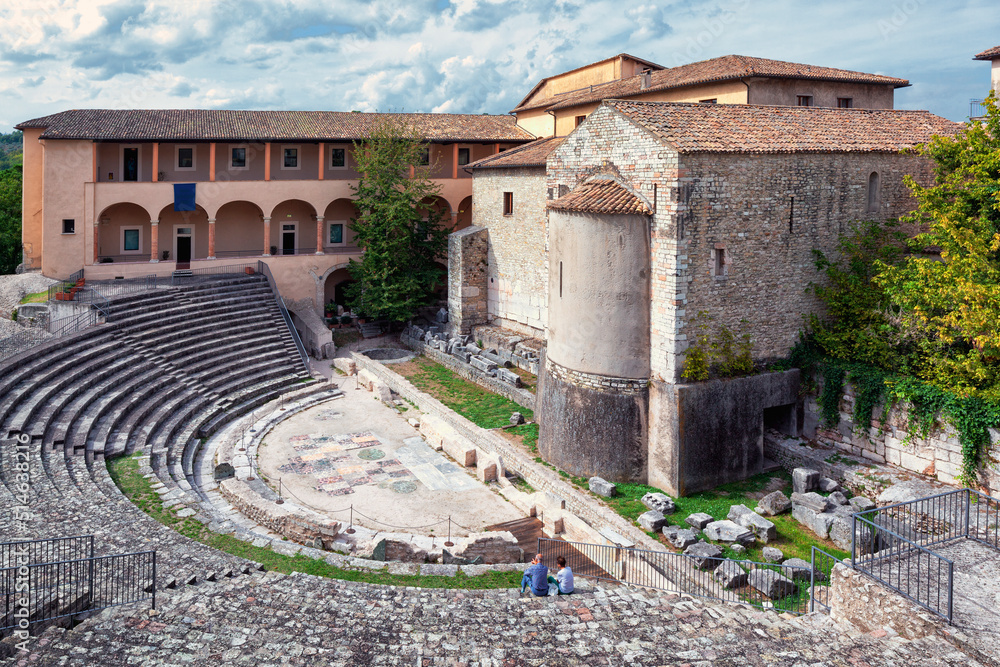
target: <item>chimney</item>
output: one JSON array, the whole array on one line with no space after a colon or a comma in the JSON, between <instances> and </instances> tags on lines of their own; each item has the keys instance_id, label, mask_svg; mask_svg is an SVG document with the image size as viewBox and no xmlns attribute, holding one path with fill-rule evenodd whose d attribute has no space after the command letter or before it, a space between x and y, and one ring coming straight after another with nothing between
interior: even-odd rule
<instances>
[{"instance_id":1,"label":"chimney","mask_svg":"<svg viewBox=\"0 0 1000 667\"><path fill-rule=\"evenodd\" d=\"M651 69L647 68L642 71L641 76L640 89L644 90L648 89L651 83Z\"/></svg>"}]
</instances>

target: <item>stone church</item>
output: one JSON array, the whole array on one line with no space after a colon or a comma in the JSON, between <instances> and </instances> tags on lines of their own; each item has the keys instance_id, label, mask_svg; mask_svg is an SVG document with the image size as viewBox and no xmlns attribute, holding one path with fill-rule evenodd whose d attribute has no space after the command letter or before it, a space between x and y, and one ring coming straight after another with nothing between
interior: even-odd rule
<instances>
[{"instance_id":1,"label":"stone church","mask_svg":"<svg viewBox=\"0 0 1000 667\"><path fill-rule=\"evenodd\" d=\"M755 361L785 357L802 327L803 316L820 308L806 287L818 278L812 250L834 253L839 235L857 220L895 218L914 208L903 175L925 183L932 177L928 161L905 150L936 135L953 135L962 126L924 111L605 100L567 136L542 139L472 164L474 201L472 226L453 235L450 256L450 316L453 327L467 334L487 325L545 342L538 389L539 448L544 458L572 474L648 483L682 496L761 471L764 424L795 435L801 430L797 371L759 374L733 380L686 383L681 378L687 350L702 321L751 334Z\"/></svg>"}]
</instances>

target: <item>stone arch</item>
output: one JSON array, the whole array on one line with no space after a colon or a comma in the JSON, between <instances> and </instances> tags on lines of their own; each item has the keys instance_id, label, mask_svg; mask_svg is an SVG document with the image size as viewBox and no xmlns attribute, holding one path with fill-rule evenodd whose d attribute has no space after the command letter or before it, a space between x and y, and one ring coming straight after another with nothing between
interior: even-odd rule
<instances>
[{"instance_id":1,"label":"stone arch","mask_svg":"<svg viewBox=\"0 0 1000 667\"><path fill-rule=\"evenodd\" d=\"M208 215L205 209L196 204L196 211L175 211L173 203L161 208L158 217L158 243L160 259L168 261L177 261L176 236L176 229L192 229L192 239L190 259L203 259L208 257Z\"/></svg>"},{"instance_id":2,"label":"stone arch","mask_svg":"<svg viewBox=\"0 0 1000 667\"><path fill-rule=\"evenodd\" d=\"M215 256L220 258L261 255L264 251L263 224L264 213L262 208L254 202L243 200L234 200L221 205L215 213L216 231Z\"/></svg>"},{"instance_id":3,"label":"stone arch","mask_svg":"<svg viewBox=\"0 0 1000 667\"><path fill-rule=\"evenodd\" d=\"M321 274L313 273L316 285L316 290L315 303L318 304L321 314L326 303L325 291L328 278L337 272L342 270L346 271L349 266L349 262L341 262L330 267Z\"/></svg>"},{"instance_id":4,"label":"stone arch","mask_svg":"<svg viewBox=\"0 0 1000 667\"><path fill-rule=\"evenodd\" d=\"M866 211L870 213L879 211L880 202L880 175L877 170L873 170L869 175L867 189L867 198Z\"/></svg>"},{"instance_id":5,"label":"stone arch","mask_svg":"<svg viewBox=\"0 0 1000 667\"><path fill-rule=\"evenodd\" d=\"M316 251L317 231L317 212L315 207L309 202L299 199L287 199L274 206L270 213L270 246L276 250L271 254L311 254Z\"/></svg>"},{"instance_id":6,"label":"stone arch","mask_svg":"<svg viewBox=\"0 0 1000 667\"><path fill-rule=\"evenodd\" d=\"M455 209L456 213L456 218L454 227L451 231L458 231L466 228L472 225L473 203L471 195L464 198Z\"/></svg>"},{"instance_id":7,"label":"stone arch","mask_svg":"<svg viewBox=\"0 0 1000 667\"><path fill-rule=\"evenodd\" d=\"M98 223L97 244L97 262L148 261L151 253L151 215L145 207L131 202L121 202L107 206L97 218ZM137 252L125 249L125 229L132 230L139 229L139 247Z\"/></svg>"},{"instance_id":8,"label":"stone arch","mask_svg":"<svg viewBox=\"0 0 1000 667\"><path fill-rule=\"evenodd\" d=\"M354 200L347 198L338 198L327 205L324 210L324 228L323 232L324 252L335 253L339 250L356 247L354 241L354 235L350 228L350 223L357 216ZM331 230L331 225L342 225L340 232L341 243L336 243L337 230Z\"/></svg>"}]
</instances>

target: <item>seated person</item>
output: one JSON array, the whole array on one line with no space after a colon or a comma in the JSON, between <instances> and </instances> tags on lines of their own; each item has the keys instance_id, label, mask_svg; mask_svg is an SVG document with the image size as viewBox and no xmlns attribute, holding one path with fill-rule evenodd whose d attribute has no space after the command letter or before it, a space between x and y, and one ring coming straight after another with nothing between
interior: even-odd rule
<instances>
[{"instance_id":1,"label":"seated person","mask_svg":"<svg viewBox=\"0 0 1000 667\"><path fill-rule=\"evenodd\" d=\"M574 579L572 569L567 565L564 557L559 556L556 561L560 568L556 576L556 584L560 594L569 594L573 592L574 588Z\"/></svg>"},{"instance_id":2,"label":"seated person","mask_svg":"<svg viewBox=\"0 0 1000 667\"><path fill-rule=\"evenodd\" d=\"M542 554L536 554L529 567L525 570L521 584L521 592L524 593L525 589L530 585L531 592L537 596L548 596L548 584L547 580L548 572L548 568L544 565Z\"/></svg>"}]
</instances>

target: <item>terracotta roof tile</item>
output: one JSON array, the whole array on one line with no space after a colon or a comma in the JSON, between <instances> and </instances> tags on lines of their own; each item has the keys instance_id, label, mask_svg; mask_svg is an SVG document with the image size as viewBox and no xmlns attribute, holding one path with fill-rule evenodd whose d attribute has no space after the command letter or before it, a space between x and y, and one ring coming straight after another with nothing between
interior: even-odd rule
<instances>
[{"instance_id":1,"label":"terracotta roof tile","mask_svg":"<svg viewBox=\"0 0 1000 667\"><path fill-rule=\"evenodd\" d=\"M382 118L395 118L412 125L419 135L431 141L525 142L534 139L532 135L515 125L515 118L506 115L440 114L427 113L395 114L319 111L177 110L130 110L82 109L63 112L18 124L18 129L45 128L42 137L48 139L89 139L93 140L170 141L216 140L220 141L325 140L351 141L365 139Z\"/></svg>"},{"instance_id":2,"label":"terracotta roof tile","mask_svg":"<svg viewBox=\"0 0 1000 667\"><path fill-rule=\"evenodd\" d=\"M514 148L469 164L465 169L503 168L545 167L548 155L561 144L564 138L560 137L548 137Z\"/></svg>"},{"instance_id":3,"label":"terracotta roof tile","mask_svg":"<svg viewBox=\"0 0 1000 667\"><path fill-rule=\"evenodd\" d=\"M618 214L634 214L649 215L651 212L647 205L635 195L614 180L606 179L598 179L580 185L566 195L549 203L547 207L551 209L595 213Z\"/></svg>"},{"instance_id":4,"label":"terracotta roof tile","mask_svg":"<svg viewBox=\"0 0 1000 667\"><path fill-rule=\"evenodd\" d=\"M749 105L716 105L689 103L645 102L622 100L608 100L603 103L645 127L682 153L786 153L809 152L897 152L927 141L934 135L953 135L965 126L923 111L850 109Z\"/></svg>"},{"instance_id":5,"label":"terracotta roof tile","mask_svg":"<svg viewBox=\"0 0 1000 667\"><path fill-rule=\"evenodd\" d=\"M973 59L980 60L991 60L995 59L1000 58L1000 46L996 46L975 55Z\"/></svg>"},{"instance_id":6,"label":"terracotta roof tile","mask_svg":"<svg viewBox=\"0 0 1000 667\"><path fill-rule=\"evenodd\" d=\"M890 85L898 88L911 85L907 80L881 75L760 58L736 55L730 55L657 71L650 72L650 86L641 89L642 74L565 94L555 96L519 107L515 111L546 107L556 110L605 99L631 97L636 95L699 84L754 77L821 80Z\"/></svg>"}]
</instances>

